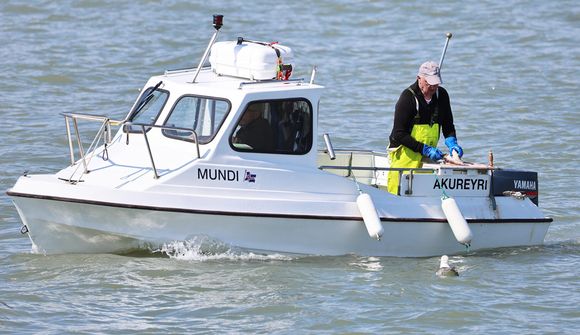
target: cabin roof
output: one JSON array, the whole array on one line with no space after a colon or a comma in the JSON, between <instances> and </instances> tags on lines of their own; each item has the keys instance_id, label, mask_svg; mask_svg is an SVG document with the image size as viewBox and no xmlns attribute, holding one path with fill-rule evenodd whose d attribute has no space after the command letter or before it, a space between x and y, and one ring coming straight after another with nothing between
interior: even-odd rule
<instances>
[{"instance_id":1,"label":"cabin roof","mask_svg":"<svg viewBox=\"0 0 580 335\"><path fill-rule=\"evenodd\" d=\"M282 91L305 90L321 90L323 86L315 84L311 84L301 79L291 79L286 81L280 80L263 80L261 81L222 75L218 75L209 68L203 68L197 77L195 83L191 83L195 75L196 69L173 70L168 70L162 75L152 77L150 81L156 81L160 80L181 86L185 89L195 86L205 89L219 90L223 92L230 91L234 91L238 94L245 92L265 92Z\"/></svg>"}]
</instances>

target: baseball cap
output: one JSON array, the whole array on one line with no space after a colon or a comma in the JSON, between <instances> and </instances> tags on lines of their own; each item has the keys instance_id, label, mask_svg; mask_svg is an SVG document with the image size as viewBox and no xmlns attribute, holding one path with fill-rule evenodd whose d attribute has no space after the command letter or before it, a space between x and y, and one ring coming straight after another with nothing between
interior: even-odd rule
<instances>
[{"instance_id":1,"label":"baseball cap","mask_svg":"<svg viewBox=\"0 0 580 335\"><path fill-rule=\"evenodd\" d=\"M438 64L432 61L427 61L421 65L419 69L418 76L425 78L429 85L438 85L442 83L440 75L440 69Z\"/></svg>"}]
</instances>

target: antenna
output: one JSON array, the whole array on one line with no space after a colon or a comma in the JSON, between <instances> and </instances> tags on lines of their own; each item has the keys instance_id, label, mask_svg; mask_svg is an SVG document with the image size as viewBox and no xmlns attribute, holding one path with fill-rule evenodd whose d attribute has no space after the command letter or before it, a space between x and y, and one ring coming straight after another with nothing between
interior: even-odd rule
<instances>
[{"instance_id":1,"label":"antenna","mask_svg":"<svg viewBox=\"0 0 580 335\"><path fill-rule=\"evenodd\" d=\"M439 68L440 72L443 64L443 62L444 58L446 53L449 42L452 36L452 34L453 33L449 32L447 33L446 34L446 39L444 47L439 63Z\"/></svg>"},{"instance_id":2,"label":"antenna","mask_svg":"<svg viewBox=\"0 0 580 335\"><path fill-rule=\"evenodd\" d=\"M216 39L219 32L219 30L223 25L223 15L221 15L215 14L217 15L213 15L213 26L216 30L213 35L208 45L198 66L195 74L193 78L192 83L195 83L196 79L200 72L202 67L206 60L209 54L211 48L215 42Z\"/></svg>"},{"instance_id":3,"label":"antenna","mask_svg":"<svg viewBox=\"0 0 580 335\"><path fill-rule=\"evenodd\" d=\"M314 81L315 76L317 71L317 67L318 66L314 65L312 71L310 80L309 84L312 85Z\"/></svg>"}]
</instances>

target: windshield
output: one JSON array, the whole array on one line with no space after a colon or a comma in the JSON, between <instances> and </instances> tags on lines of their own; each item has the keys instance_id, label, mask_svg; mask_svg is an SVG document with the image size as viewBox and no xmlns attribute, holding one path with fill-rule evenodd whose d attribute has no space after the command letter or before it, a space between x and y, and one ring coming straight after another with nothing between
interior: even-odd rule
<instances>
[{"instance_id":1,"label":"windshield","mask_svg":"<svg viewBox=\"0 0 580 335\"><path fill-rule=\"evenodd\" d=\"M158 89L161 83L160 81L156 86L147 88L143 93L139 101L135 106L129 117L129 121L133 123L144 124L154 124L165 104L168 98L168 92L163 90ZM126 127L126 131L141 131L140 127L133 126L131 127Z\"/></svg>"},{"instance_id":2,"label":"windshield","mask_svg":"<svg viewBox=\"0 0 580 335\"><path fill-rule=\"evenodd\" d=\"M190 96L182 96L175 105L164 125L170 127L185 128L194 130L198 137L198 142L203 144L211 141L219 129L230 109L230 105L228 101L208 97ZM194 140L193 132L180 129L164 129L163 134L169 137L184 140Z\"/></svg>"}]
</instances>

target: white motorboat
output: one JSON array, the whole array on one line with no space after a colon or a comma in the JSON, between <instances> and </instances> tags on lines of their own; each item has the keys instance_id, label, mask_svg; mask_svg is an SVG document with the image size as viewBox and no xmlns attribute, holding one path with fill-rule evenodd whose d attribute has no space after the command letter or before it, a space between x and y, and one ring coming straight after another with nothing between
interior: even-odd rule
<instances>
[{"instance_id":1,"label":"white motorboat","mask_svg":"<svg viewBox=\"0 0 580 335\"><path fill-rule=\"evenodd\" d=\"M243 40L215 43L222 19L218 15L214 19L215 32L198 68L169 71L150 78L125 119L113 120L105 116L65 113L71 165L54 174L24 174L7 193L13 200L23 223L23 232L29 235L36 250L42 253L62 253L117 252L206 236L237 247L256 251L324 255L349 254L410 257L460 253L470 244L471 250L542 244L552 219L544 216L538 205L537 173L502 169L489 164L427 162L421 169L399 171L401 183L398 196L386 191L389 162L387 153L359 150L334 150L327 135L323 136L326 149L318 149L318 106L323 87L309 81L290 79L292 50L286 46ZM77 123L89 120L101 125L89 148L84 149ZM110 130L119 127L115 134Z\"/></svg>"}]
</instances>

